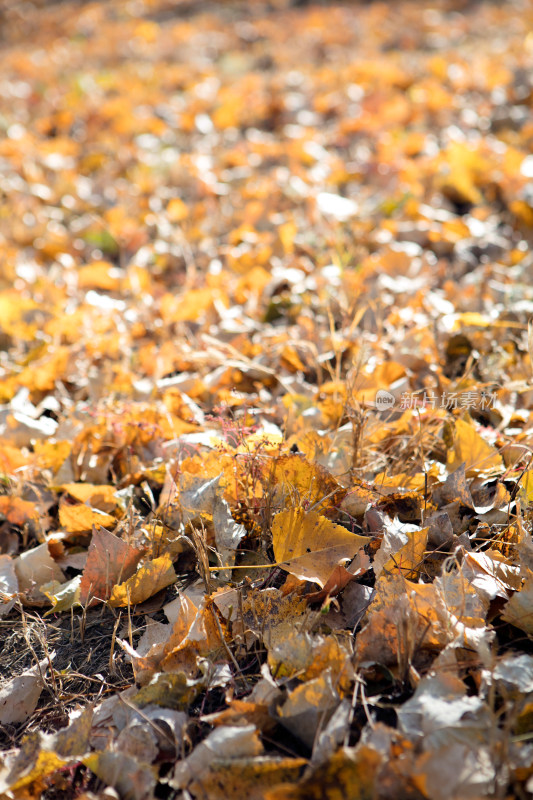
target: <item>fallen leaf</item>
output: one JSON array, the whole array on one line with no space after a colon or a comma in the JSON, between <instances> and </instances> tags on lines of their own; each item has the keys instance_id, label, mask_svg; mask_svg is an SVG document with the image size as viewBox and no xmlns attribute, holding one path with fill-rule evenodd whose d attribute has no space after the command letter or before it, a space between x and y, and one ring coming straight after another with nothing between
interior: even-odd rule
<instances>
[{"instance_id":1,"label":"fallen leaf","mask_svg":"<svg viewBox=\"0 0 533 800\"><path fill-rule=\"evenodd\" d=\"M28 521L37 521L39 515L34 503L22 500L21 498L6 496L0 496L0 514L3 514L11 524L21 527Z\"/></svg>"},{"instance_id":2,"label":"fallen leaf","mask_svg":"<svg viewBox=\"0 0 533 800\"><path fill-rule=\"evenodd\" d=\"M20 675L7 681L0 691L0 724L5 725L11 725L23 722L31 716L37 706L41 694L44 687L44 676L50 664L50 659L46 658ZM51 654L51 660L56 654Z\"/></svg>"},{"instance_id":3,"label":"fallen leaf","mask_svg":"<svg viewBox=\"0 0 533 800\"><path fill-rule=\"evenodd\" d=\"M39 587L52 581L64 582L65 576L60 568L51 556L47 544L43 543L37 547L23 553L14 560L14 567L19 586L19 591L23 593L33 602L44 603L46 598L39 590Z\"/></svg>"},{"instance_id":4,"label":"fallen leaf","mask_svg":"<svg viewBox=\"0 0 533 800\"><path fill-rule=\"evenodd\" d=\"M149 562L143 566L133 575L124 582L114 586L109 599L109 604L113 606L127 606L142 603L162 589L174 583L177 579L170 556L164 555Z\"/></svg>"},{"instance_id":5,"label":"fallen leaf","mask_svg":"<svg viewBox=\"0 0 533 800\"><path fill-rule=\"evenodd\" d=\"M212 762L212 766L207 775L203 775L198 781L193 781L190 785L191 791L197 794L204 792L213 800L240 800L244 795L250 800L263 800L265 792L271 787L285 781L296 781L307 762L305 758L261 756L222 759Z\"/></svg>"},{"instance_id":6,"label":"fallen leaf","mask_svg":"<svg viewBox=\"0 0 533 800\"><path fill-rule=\"evenodd\" d=\"M486 473L495 470L501 471L503 467L502 458L495 448L488 444L470 423L458 417L455 421L453 440L453 447L448 453L447 460L448 470L455 470L463 464L465 465L466 475L470 476L482 472Z\"/></svg>"},{"instance_id":7,"label":"fallen leaf","mask_svg":"<svg viewBox=\"0 0 533 800\"><path fill-rule=\"evenodd\" d=\"M81 606L81 585L82 577L78 575L62 584L58 581L54 581L44 584L40 587L43 594L48 598L52 605L52 609L47 612L45 616L53 613L57 613L71 609L77 605Z\"/></svg>"},{"instance_id":8,"label":"fallen leaf","mask_svg":"<svg viewBox=\"0 0 533 800\"><path fill-rule=\"evenodd\" d=\"M325 517L313 511L306 511L300 507L279 512L274 519L272 530L274 553L277 562L295 559L314 551L323 550L332 547L345 547L350 550L352 556L369 541L368 537L359 536L352 533L342 526L331 522Z\"/></svg>"},{"instance_id":9,"label":"fallen leaf","mask_svg":"<svg viewBox=\"0 0 533 800\"><path fill-rule=\"evenodd\" d=\"M156 781L155 771L152 767L123 753L106 752L90 753L81 760L95 775L107 785L114 787L124 800L148 800L153 796L153 792Z\"/></svg>"},{"instance_id":10,"label":"fallen leaf","mask_svg":"<svg viewBox=\"0 0 533 800\"><path fill-rule=\"evenodd\" d=\"M325 512L335 507L346 493L332 475L325 469L318 464L309 462L301 456L296 454L288 454L277 457L273 464L269 463L265 468L264 481L272 488L277 487L277 492L284 505L304 505L315 506L320 511Z\"/></svg>"},{"instance_id":11,"label":"fallen leaf","mask_svg":"<svg viewBox=\"0 0 533 800\"><path fill-rule=\"evenodd\" d=\"M184 789L193 781L199 781L208 774L213 761L258 756L264 751L256 729L250 725L242 727L223 726L215 729L194 749L192 753L176 765L173 776L169 782L173 789Z\"/></svg>"},{"instance_id":12,"label":"fallen leaf","mask_svg":"<svg viewBox=\"0 0 533 800\"><path fill-rule=\"evenodd\" d=\"M59 509L59 518L61 526L65 529L68 534L84 533L92 530L94 526L103 527L114 527L118 521L115 517L84 504L73 504L62 502Z\"/></svg>"},{"instance_id":13,"label":"fallen leaf","mask_svg":"<svg viewBox=\"0 0 533 800\"><path fill-rule=\"evenodd\" d=\"M361 800L372 800L375 796L375 787L377 774L382 762L382 757L372 748L360 743L356 748L341 747L329 760L304 775L297 785L283 784L265 792L265 800L336 800L340 797L352 797Z\"/></svg>"},{"instance_id":14,"label":"fallen leaf","mask_svg":"<svg viewBox=\"0 0 533 800\"><path fill-rule=\"evenodd\" d=\"M115 585L131 577L134 573L144 551L128 544L103 528L94 531L88 552L88 556L80 585L80 601L83 605L94 602L98 599L104 601L108 599Z\"/></svg>"},{"instance_id":15,"label":"fallen leaf","mask_svg":"<svg viewBox=\"0 0 533 800\"><path fill-rule=\"evenodd\" d=\"M116 495L116 487L109 485L98 485L78 483L70 483L61 485L61 489L80 502L88 505L100 511L109 512L113 510L117 507L119 501Z\"/></svg>"},{"instance_id":16,"label":"fallen leaf","mask_svg":"<svg viewBox=\"0 0 533 800\"><path fill-rule=\"evenodd\" d=\"M423 564L425 551L426 551L429 527L416 530L410 530L405 533L407 542L398 549L392 548L392 552L386 553L387 559L381 567L380 560L380 552L378 552L375 559L381 568L376 570L376 576L380 574L382 569L386 572L399 571L408 579L412 580L419 575Z\"/></svg>"},{"instance_id":17,"label":"fallen leaf","mask_svg":"<svg viewBox=\"0 0 533 800\"><path fill-rule=\"evenodd\" d=\"M7 555L0 555L0 618L8 613L14 606L19 587L18 580L13 559Z\"/></svg>"},{"instance_id":18,"label":"fallen leaf","mask_svg":"<svg viewBox=\"0 0 533 800\"><path fill-rule=\"evenodd\" d=\"M281 724L306 745L312 748L319 719L326 720L340 702L340 698L333 684L330 672L326 669L321 675L298 686L288 694L287 698L277 713Z\"/></svg>"},{"instance_id":19,"label":"fallen leaf","mask_svg":"<svg viewBox=\"0 0 533 800\"><path fill-rule=\"evenodd\" d=\"M533 634L533 573L528 569L523 585L520 590L513 595L507 602L502 612L502 619L503 619L528 634Z\"/></svg>"}]
</instances>

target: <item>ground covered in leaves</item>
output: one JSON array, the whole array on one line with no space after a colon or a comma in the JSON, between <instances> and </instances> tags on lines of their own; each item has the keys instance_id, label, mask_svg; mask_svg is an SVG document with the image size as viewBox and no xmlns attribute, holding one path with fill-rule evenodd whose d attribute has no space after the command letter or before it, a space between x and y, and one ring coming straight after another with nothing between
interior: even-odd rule
<instances>
[{"instance_id":1,"label":"ground covered in leaves","mask_svg":"<svg viewBox=\"0 0 533 800\"><path fill-rule=\"evenodd\" d=\"M0 795L17 800L68 798L277 800L526 798L533 789L533 447L532 318L533 314L533 5L530 0L336 3L138 0L60 3L14 0L0 7L0 736Z\"/></svg>"}]
</instances>

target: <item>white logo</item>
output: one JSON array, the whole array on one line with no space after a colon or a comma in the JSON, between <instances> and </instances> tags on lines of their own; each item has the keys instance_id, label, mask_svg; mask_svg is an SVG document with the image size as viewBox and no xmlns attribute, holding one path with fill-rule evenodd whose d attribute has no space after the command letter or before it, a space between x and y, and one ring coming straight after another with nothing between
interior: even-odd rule
<instances>
[{"instance_id":1,"label":"white logo","mask_svg":"<svg viewBox=\"0 0 533 800\"><path fill-rule=\"evenodd\" d=\"M376 408L379 410L385 410L392 407L395 403L395 399L394 395L385 390L381 389L376 393L375 402Z\"/></svg>"}]
</instances>

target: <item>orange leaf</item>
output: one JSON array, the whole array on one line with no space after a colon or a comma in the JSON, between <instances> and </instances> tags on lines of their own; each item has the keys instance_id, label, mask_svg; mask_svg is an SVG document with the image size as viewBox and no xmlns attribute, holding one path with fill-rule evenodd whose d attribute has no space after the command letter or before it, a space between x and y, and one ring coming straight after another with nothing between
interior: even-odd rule
<instances>
[{"instance_id":1,"label":"orange leaf","mask_svg":"<svg viewBox=\"0 0 533 800\"><path fill-rule=\"evenodd\" d=\"M18 448L8 445L2 444L0 452L0 472L11 474L18 468L27 464L28 460Z\"/></svg>"},{"instance_id":2,"label":"orange leaf","mask_svg":"<svg viewBox=\"0 0 533 800\"><path fill-rule=\"evenodd\" d=\"M78 286L82 289L91 289L107 291L118 291L121 287L123 275L121 270L110 263L105 261L96 261L83 267L78 270Z\"/></svg>"},{"instance_id":3,"label":"orange leaf","mask_svg":"<svg viewBox=\"0 0 533 800\"><path fill-rule=\"evenodd\" d=\"M11 524L21 527L29 520L36 520L38 516L34 503L15 497L5 496L0 496L0 514L3 514Z\"/></svg>"},{"instance_id":4,"label":"orange leaf","mask_svg":"<svg viewBox=\"0 0 533 800\"><path fill-rule=\"evenodd\" d=\"M172 198L167 205L167 215L170 221L176 223L182 222L184 220L188 217L189 213L187 206L180 198Z\"/></svg>"},{"instance_id":5,"label":"orange leaf","mask_svg":"<svg viewBox=\"0 0 533 800\"><path fill-rule=\"evenodd\" d=\"M59 518L61 526L65 529L67 533L80 533L92 531L93 526L106 527L114 527L117 521L115 517L83 504L70 504L62 501L59 510Z\"/></svg>"}]
</instances>

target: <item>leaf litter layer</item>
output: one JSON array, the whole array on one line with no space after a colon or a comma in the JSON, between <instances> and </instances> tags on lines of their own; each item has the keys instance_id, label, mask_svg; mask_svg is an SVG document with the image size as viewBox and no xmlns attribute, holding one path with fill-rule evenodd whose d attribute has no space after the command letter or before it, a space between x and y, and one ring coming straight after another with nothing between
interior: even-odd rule
<instances>
[{"instance_id":1,"label":"leaf litter layer","mask_svg":"<svg viewBox=\"0 0 533 800\"><path fill-rule=\"evenodd\" d=\"M43 3L5 3L0 11L0 615L1 794L13 798L265 798L432 798L525 797L532 791L533 601L532 335L533 125L533 5L529 2L266 3L134 2Z\"/></svg>"}]
</instances>

